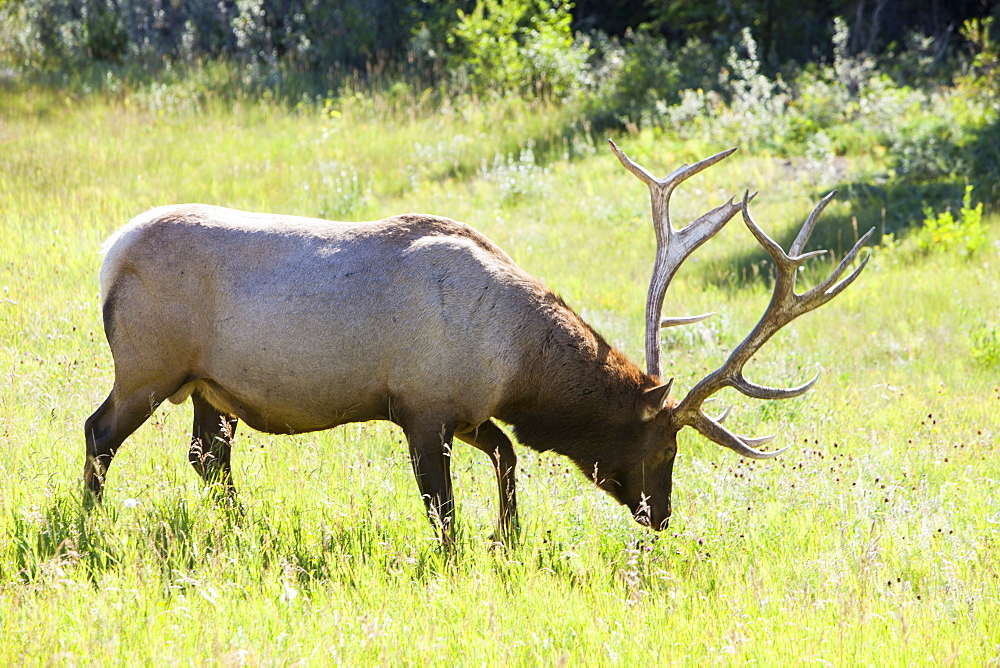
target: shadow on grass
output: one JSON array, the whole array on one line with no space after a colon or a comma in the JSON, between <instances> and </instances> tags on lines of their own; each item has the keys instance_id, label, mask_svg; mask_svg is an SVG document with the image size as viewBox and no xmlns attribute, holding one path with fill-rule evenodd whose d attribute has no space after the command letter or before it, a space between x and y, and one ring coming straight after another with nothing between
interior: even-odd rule
<instances>
[{"instance_id":1,"label":"shadow on grass","mask_svg":"<svg viewBox=\"0 0 1000 668\"><path fill-rule=\"evenodd\" d=\"M948 209L958 212L967 185L974 186L973 203L982 202L987 213L1000 209L1000 117L965 135L961 145L950 144L937 147L931 158L950 157L942 161L931 160L933 169L926 171L924 181L897 175L885 181L847 181L837 185L837 201L851 203L848 212L829 211L822 215L805 250L826 249L831 251L828 261L814 260L809 266L810 279L824 271L828 272L850 249L857 239L869 229L874 227L875 233L867 244L877 245L884 235L891 234L899 241L921 227L928 209L938 213ZM706 283L733 290L761 282L771 284L770 258L760 246L752 245L737 253L707 266L703 275ZM768 233L777 226L786 231L772 236L785 250L789 247L803 221L796 221L796 225L775 225L775 221L759 221ZM809 196L816 203L828 192L816 191ZM950 173L942 174L938 162L948 165Z\"/></svg>"},{"instance_id":2,"label":"shadow on grass","mask_svg":"<svg viewBox=\"0 0 1000 668\"><path fill-rule=\"evenodd\" d=\"M106 527L116 522L116 510L100 508L88 513L77 496L62 496L53 499L49 505L30 514L12 513L8 520L7 545L0 553L0 576L5 581L35 582L68 566L82 566L89 580L94 581L101 572L115 568L120 562L121 554Z\"/></svg>"},{"instance_id":3,"label":"shadow on grass","mask_svg":"<svg viewBox=\"0 0 1000 668\"><path fill-rule=\"evenodd\" d=\"M259 579L269 572L304 587L332 581L353 587L369 586L372 572L424 582L452 569L474 545L459 537L457 554L446 555L430 530L412 536L402 533L398 524L369 517L316 517L313 512L265 503L256 503L246 515L208 496L193 502L181 495L133 505L106 503L87 512L77 495L65 494L53 497L47 505L30 512L11 512L0 529L0 581L45 586L64 580L86 581L96 586L105 576L140 573L158 574L162 584L173 591L198 586L203 574L224 572Z\"/></svg>"},{"instance_id":4,"label":"shadow on grass","mask_svg":"<svg viewBox=\"0 0 1000 668\"><path fill-rule=\"evenodd\" d=\"M875 232L865 245L878 245L883 235L892 234L897 241L919 228L925 216L926 207L940 212L949 206L956 210L960 206L965 186L964 179L952 178L919 184L896 181L883 184L857 181L838 184L836 200L852 204L847 214L830 211L822 213L804 251L829 250L827 257L813 260L806 266L806 283L811 284L823 279L850 250L860 237L873 227ZM770 286L773 280L772 260L760 245L748 245L744 250L707 265L703 275L706 282L727 289L736 290L759 283ZM799 220L793 225L781 225L783 232L772 234L775 222L754 218L787 252L805 219ZM827 192L816 191L810 197L817 203ZM731 224L743 225L740 214Z\"/></svg>"}]
</instances>

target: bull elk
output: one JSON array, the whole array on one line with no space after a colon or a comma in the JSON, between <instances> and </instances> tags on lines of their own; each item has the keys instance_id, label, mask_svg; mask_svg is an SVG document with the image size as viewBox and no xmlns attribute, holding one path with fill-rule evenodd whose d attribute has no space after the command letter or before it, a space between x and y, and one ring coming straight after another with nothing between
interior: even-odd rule
<instances>
[{"instance_id":1,"label":"bull elk","mask_svg":"<svg viewBox=\"0 0 1000 668\"><path fill-rule=\"evenodd\" d=\"M744 379L742 366L770 337L792 319L829 301L857 278L868 258L839 281L869 235L859 241L828 278L802 295L793 291L797 267L825 251L801 252L830 195L816 206L787 254L751 220L748 195L737 205L732 199L677 231L670 225L669 197L680 183L731 154L726 151L657 179L610 143L621 163L650 188L658 251L646 307L646 374L610 345L559 298L486 237L464 224L438 216L407 214L374 222L350 223L246 212L195 204L160 207L136 217L109 239L100 275L104 327L115 363L113 391L85 423L86 453L84 480L88 500L99 500L108 467L121 444L164 401L193 400L194 414L189 460L202 477L232 492L231 448L238 421L267 433L304 433L358 421L389 420L405 432L416 479L429 516L448 542L454 513L449 453L454 436L484 452L492 460L499 492L499 533L508 537L516 528L515 449L494 419L510 425L518 441L532 449L564 454L643 524L662 530L671 514L671 481L679 431L687 426L745 457L763 459L780 454L758 449L772 439L737 435L701 409L707 398L727 386L759 400L792 397L807 392L816 379L791 389L768 388ZM718 369L705 376L679 402L670 395L672 381L661 382L659 328L700 318L660 319L665 290L682 261L738 213L775 263L774 294L759 323Z\"/></svg>"}]
</instances>

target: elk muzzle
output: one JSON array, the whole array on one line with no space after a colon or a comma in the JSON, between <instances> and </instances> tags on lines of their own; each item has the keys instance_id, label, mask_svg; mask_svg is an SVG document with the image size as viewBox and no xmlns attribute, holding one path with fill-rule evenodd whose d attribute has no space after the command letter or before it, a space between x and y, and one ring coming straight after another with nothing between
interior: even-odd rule
<instances>
[{"instance_id":1,"label":"elk muzzle","mask_svg":"<svg viewBox=\"0 0 1000 668\"><path fill-rule=\"evenodd\" d=\"M672 509L668 499L663 509L655 509L648 504L648 501L640 503L637 508L633 508L633 518L640 524L648 527L656 531L662 531L668 527Z\"/></svg>"}]
</instances>

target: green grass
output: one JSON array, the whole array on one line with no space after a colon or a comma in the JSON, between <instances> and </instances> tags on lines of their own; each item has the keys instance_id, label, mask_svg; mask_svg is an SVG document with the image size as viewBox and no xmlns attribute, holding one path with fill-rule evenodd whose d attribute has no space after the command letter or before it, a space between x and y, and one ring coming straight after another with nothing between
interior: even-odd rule
<instances>
[{"instance_id":1,"label":"green grass","mask_svg":"<svg viewBox=\"0 0 1000 668\"><path fill-rule=\"evenodd\" d=\"M104 507L89 516L81 513L82 424L110 390L113 369L98 317L99 242L132 216L158 203L194 201L268 211L364 219L417 210L445 215L474 224L560 293L617 346L641 362L643 305L653 249L646 190L599 141L571 131L568 112L547 108L458 106L440 113L392 112L361 96L331 118L308 106L293 110L250 99L185 104L175 91L82 98L10 87L0 94L0 436L7 456L0 460L0 663L418 664L486 663L632 665L675 663L995 664L1000 662L1000 374L980 334L1000 323L1000 225L995 214L984 219L990 243L975 257L920 254L912 238L878 252L857 284L829 305L786 328L747 368L754 381L799 384L821 369L822 379L806 397L783 402L736 401L733 426L756 435L778 431L791 449L777 460L751 463L685 432L675 473L674 520L663 535L650 534L560 458L519 449L523 541L507 551L489 547L496 503L492 471L480 453L458 446L453 464L462 532L454 558L444 559L425 520L400 431L378 422L296 437L271 437L241 428L234 457L244 516L216 507L185 460L190 405L164 407L125 444L110 473ZM759 317L768 299L768 271L741 221L736 220L683 268L667 296L667 313L720 312L705 323L665 334L665 365L683 391L722 360ZM786 241L820 196L837 185L782 160L741 152L682 186L672 203L675 221L687 220L745 190L759 190L753 215L773 235ZM724 148L684 142L649 131L615 141L658 175ZM507 198L486 174L496 155L518 154L531 139L540 162L529 196ZM850 200L837 200L822 217L813 246L845 250L873 221ZM863 182L885 168L878 158L848 155L845 181Z\"/></svg>"}]
</instances>

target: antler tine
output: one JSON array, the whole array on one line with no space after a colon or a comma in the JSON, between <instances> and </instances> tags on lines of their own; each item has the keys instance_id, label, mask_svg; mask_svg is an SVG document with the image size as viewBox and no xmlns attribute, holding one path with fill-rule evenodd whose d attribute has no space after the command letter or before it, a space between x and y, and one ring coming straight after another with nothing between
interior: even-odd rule
<instances>
[{"instance_id":1,"label":"antler tine","mask_svg":"<svg viewBox=\"0 0 1000 668\"><path fill-rule=\"evenodd\" d=\"M717 314L714 312L693 316L662 317L660 321L660 327L663 328L693 324L704 320Z\"/></svg>"},{"instance_id":2,"label":"antler tine","mask_svg":"<svg viewBox=\"0 0 1000 668\"><path fill-rule=\"evenodd\" d=\"M732 409L732 405L730 405L718 416L714 418L709 418L720 424L722 424L728 417Z\"/></svg>"},{"instance_id":3,"label":"antler tine","mask_svg":"<svg viewBox=\"0 0 1000 668\"><path fill-rule=\"evenodd\" d=\"M827 279L808 291L803 295L803 299L813 299L815 294L821 293L826 296L822 304L830 300L849 286L860 274L870 259L870 254L863 258L858 267L848 276L835 285L834 284L857 255L863 245L874 232L875 228L873 227L860 238Z\"/></svg>"},{"instance_id":4,"label":"antler tine","mask_svg":"<svg viewBox=\"0 0 1000 668\"><path fill-rule=\"evenodd\" d=\"M817 372L811 380L799 386L791 388L775 388L753 383L740 376L733 379L732 386L746 396L753 398L767 400L773 400L789 398L793 398L806 393L817 381L820 374Z\"/></svg>"},{"instance_id":5,"label":"antler tine","mask_svg":"<svg viewBox=\"0 0 1000 668\"><path fill-rule=\"evenodd\" d=\"M734 152L735 148L723 151L691 165L684 165L662 179L657 179L646 169L629 158L610 138L609 145L622 164L650 188L653 223L657 241L657 254L646 302L646 347L647 373L651 376L661 376L660 327L687 324L701 320L702 316L691 318L668 318L660 320L665 294L671 280L679 267L691 253L728 223L740 208L732 200L704 214L681 230L676 230L670 225L669 202L672 192L681 182L722 160Z\"/></svg>"},{"instance_id":6,"label":"antler tine","mask_svg":"<svg viewBox=\"0 0 1000 668\"><path fill-rule=\"evenodd\" d=\"M793 260L752 218L749 212L749 203L752 198L747 190L742 201L741 208L745 224L754 236L772 258L779 269L786 269L791 265L794 270L799 263Z\"/></svg>"},{"instance_id":7,"label":"antler tine","mask_svg":"<svg viewBox=\"0 0 1000 668\"><path fill-rule=\"evenodd\" d=\"M713 394L725 387L731 387L751 398L766 399L782 399L798 396L808 391L817 381L819 374L800 386L785 389L768 387L750 382L743 375L744 365L777 331L797 317L826 303L849 286L860 274L870 257L864 258L851 274L840 281L841 276L875 229L869 230L854 246L828 278L802 295L795 293L794 285L798 267L810 258L826 252L822 251L800 254L819 215L829 202L833 193L823 198L806 220L787 254L760 227L750 216L749 203L752 198L747 191L742 202L743 219L749 230L774 260L776 276L772 297L763 315L748 335L735 349L723 365L700 380L673 409L672 418L676 427L691 426L714 442L753 458L769 458L782 451L764 453L754 449L773 438L753 439L733 434L704 414L701 405Z\"/></svg>"},{"instance_id":8,"label":"antler tine","mask_svg":"<svg viewBox=\"0 0 1000 668\"><path fill-rule=\"evenodd\" d=\"M608 141L613 152L618 158L623 166L652 188L652 187L658 183L655 177L643 167L634 162L616 145L614 141L609 138Z\"/></svg>"},{"instance_id":9,"label":"antler tine","mask_svg":"<svg viewBox=\"0 0 1000 668\"><path fill-rule=\"evenodd\" d=\"M720 152L691 165L687 164L683 165L667 176L658 181L658 185L674 187L688 178L719 162L735 152L738 148L734 147Z\"/></svg>"},{"instance_id":10,"label":"antler tine","mask_svg":"<svg viewBox=\"0 0 1000 668\"><path fill-rule=\"evenodd\" d=\"M625 152L617 146L615 142L609 138L608 141L611 149L625 167L650 187L656 186L663 187L670 186L671 189L683 181L724 159L736 151L736 147L720 152L691 165L687 164L683 165L662 179L657 179L646 169L629 158Z\"/></svg>"},{"instance_id":11,"label":"antler tine","mask_svg":"<svg viewBox=\"0 0 1000 668\"><path fill-rule=\"evenodd\" d=\"M756 448L765 445L774 439L776 435L757 438L750 438L737 435L699 411L697 418L690 425L713 442L733 450L742 456L753 459L771 459L783 453L788 447L769 452L760 451Z\"/></svg>"},{"instance_id":12,"label":"antler tine","mask_svg":"<svg viewBox=\"0 0 1000 668\"><path fill-rule=\"evenodd\" d=\"M817 204L806 220L804 224L789 250L789 255L794 257L799 255L807 242L813 230L815 223L819 216L833 198L837 194L838 190L834 190L823 198Z\"/></svg>"}]
</instances>

